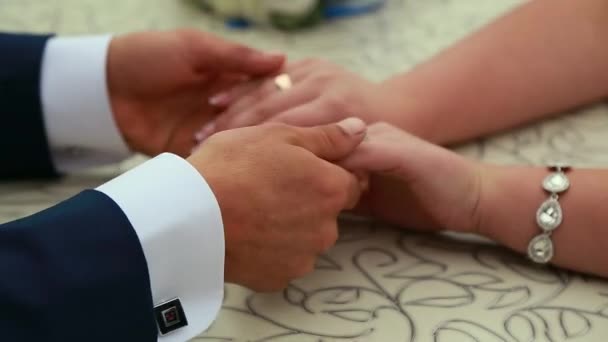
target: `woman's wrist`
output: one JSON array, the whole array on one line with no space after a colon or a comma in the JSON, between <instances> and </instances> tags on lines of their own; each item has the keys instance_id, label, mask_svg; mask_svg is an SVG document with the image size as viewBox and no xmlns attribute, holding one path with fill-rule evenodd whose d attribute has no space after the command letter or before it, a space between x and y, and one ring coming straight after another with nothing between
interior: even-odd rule
<instances>
[{"instance_id":1,"label":"woman's wrist","mask_svg":"<svg viewBox=\"0 0 608 342\"><path fill-rule=\"evenodd\" d=\"M387 114L390 118L384 120L416 136L428 141L435 142L435 133L433 129L434 116L432 111L422 102L422 98L408 89L406 75L399 75L381 82L379 86L381 89L380 93L387 99L386 101L393 103L391 111Z\"/></svg>"},{"instance_id":2,"label":"woman's wrist","mask_svg":"<svg viewBox=\"0 0 608 342\"><path fill-rule=\"evenodd\" d=\"M520 252L525 252L528 242L537 232L535 217L538 207L547 198L541 187L543 178L548 174L546 169L542 167L503 166L484 164L480 197L478 226L477 233Z\"/></svg>"},{"instance_id":3,"label":"woman's wrist","mask_svg":"<svg viewBox=\"0 0 608 342\"><path fill-rule=\"evenodd\" d=\"M588 170L573 168L566 173L571 185L567 191L559 194L559 202L563 215L563 223L550 235L555 253L551 261L558 266L608 277L608 267L604 261L608 242L605 226L608 215L601 205L606 200L608 172L604 170ZM542 186L543 179L552 172L546 167L525 167L487 166L480 203L480 223L478 233L523 254L527 253L528 245L541 231L536 221L537 210L549 196Z\"/></svg>"}]
</instances>

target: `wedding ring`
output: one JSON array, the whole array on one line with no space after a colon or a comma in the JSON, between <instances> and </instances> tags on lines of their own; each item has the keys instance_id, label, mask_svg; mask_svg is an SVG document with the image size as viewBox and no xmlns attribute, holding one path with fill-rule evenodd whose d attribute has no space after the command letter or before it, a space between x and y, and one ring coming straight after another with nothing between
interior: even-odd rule
<instances>
[{"instance_id":1,"label":"wedding ring","mask_svg":"<svg viewBox=\"0 0 608 342\"><path fill-rule=\"evenodd\" d=\"M284 91L290 89L292 86L292 81L289 75L285 73L279 75L274 78L274 83L278 90L280 91Z\"/></svg>"}]
</instances>

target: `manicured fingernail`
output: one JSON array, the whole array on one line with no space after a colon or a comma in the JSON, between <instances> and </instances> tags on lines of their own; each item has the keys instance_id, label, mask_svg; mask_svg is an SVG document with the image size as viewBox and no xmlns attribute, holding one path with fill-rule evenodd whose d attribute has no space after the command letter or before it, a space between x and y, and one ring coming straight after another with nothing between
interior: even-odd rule
<instances>
[{"instance_id":1,"label":"manicured fingernail","mask_svg":"<svg viewBox=\"0 0 608 342\"><path fill-rule=\"evenodd\" d=\"M350 135L358 135L362 134L366 131L367 127L367 126L363 120L353 117L340 121L337 126L340 126L344 132Z\"/></svg>"},{"instance_id":2,"label":"manicured fingernail","mask_svg":"<svg viewBox=\"0 0 608 342\"><path fill-rule=\"evenodd\" d=\"M195 140L200 143L201 142L208 138L214 132L215 128L215 123L213 122L209 122L211 123L208 123L204 126L197 132L195 134Z\"/></svg>"},{"instance_id":3,"label":"manicured fingernail","mask_svg":"<svg viewBox=\"0 0 608 342\"><path fill-rule=\"evenodd\" d=\"M209 104L213 106L223 106L229 103L229 94L226 92L223 93L220 93L215 95L210 98L209 99Z\"/></svg>"}]
</instances>

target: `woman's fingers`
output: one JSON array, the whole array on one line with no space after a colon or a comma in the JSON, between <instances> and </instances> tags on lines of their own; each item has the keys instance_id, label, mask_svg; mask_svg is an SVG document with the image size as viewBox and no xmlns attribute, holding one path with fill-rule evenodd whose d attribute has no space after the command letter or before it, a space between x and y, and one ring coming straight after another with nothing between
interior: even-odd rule
<instances>
[{"instance_id":1,"label":"woman's fingers","mask_svg":"<svg viewBox=\"0 0 608 342\"><path fill-rule=\"evenodd\" d=\"M327 91L329 88L319 83L319 75L328 74L326 63L308 59L289 64L281 71L291 77L292 88L281 90L277 88L273 77L242 83L227 91L217 94L209 99L209 103L219 108L225 108L224 112L219 114L215 120L207 124L196 133L195 139L200 142L215 133L223 130L254 125L270 121L302 126L311 126L339 121L349 113L334 113L329 110L336 107L321 101L322 91Z\"/></svg>"},{"instance_id":2,"label":"woman's fingers","mask_svg":"<svg viewBox=\"0 0 608 342\"><path fill-rule=\"evenodd\" d=\"M296 107L292 108L270 118L267 122L271 122L282 123L294 126L308 127L327 124L340 121L342 119L347 118L344 116L336 115L333 113L328 112L322 102L318 100L314 100L313 102L308 102Z\"/></svg>"},{"instance_id":3,"label":"woman's fingers","mask_svg":"<svg viewBox=\"0 0 608 342\"><path fill-rule=\"evenodd\" d=\"M249 107L253 106L257 98L263 99L265 97L264 93L269 92L266 78L264 79L251 81L238 85L231 89L215 95L209 99L210 104L220 108L227 107L228 109L221 113L213 120L204 125L194 136L195 140L199 143L220 130L224 130L239 113ZM218 129L218 123L221 128L223 129Z\"/></svg>"},{"instance_id":4,"label":"woman's fingers","mask_svg":"<svg viewBox=\"0 0 608 342\"><path fill-rule=\"evenodd\" d=\"M265 98L270 95L274 94L278 89L274 83L274 76L256 79L240 84L229 90L215 95L209 99L209 103L214 106L221 108L228 108L228 112L241 111L257 101ZM289 75L294 85L304 81L308 72L304 64L298 64L294 63L283 69L281 73Z\"/></svg>"},{"instance_id":5,"label":"woman's fingers","mask_svg":"<svg viewBox=\"0 0 608 342\"><path fill-rule=\"evenodd\" d=\"M298 107L314 100L318 95L317 90L302 84L303 85L281 92L277 92L271 95L266 99L240 112L228 113L219 116L216 120L216 130L218 131L235 128L256 125L273 119L274 116L295 107Z\"/></svg>"},{"instance_id":6,"label":"woman's fingers","mask_svg":"<svg viewBox=\"0 0 608 342\"><path fill-rule=\"evenodd\" d=\"M401 173L405 160L408 156L405 155L409 149L404 146L413 142L409 139L413 137L392 126L383 123L380 123L369 126L366 138L355 152L340 162L341 166L349 170L356 172L364 171L369 172L395 174Z\"/></svg>"},{"instance_id":7,"label":"woman's fingers","mask_svg":"<svg viewBox=\"0 0 608 342\"><path fill-rule=\"evenodd\" d=\"M211 96L208 101L210 105L220 108L226 108L232 104L236 100L250 93L260 87L263 81L264 80L249 80L242 83L236 85L229 89Z\"/></svg>"},{"instance_id":8,"label":"woman's fingers","mask_svg":"<svg viewBox=\"0 0 608 342\"><path fill-rule=\"evenodd\" d=\"M371 142L370 141L369 135L352 154L343 160L339 162L339 165L350 171L357 172L380 172L386 170L387 166L391 167L397 164L392 155L383 152L382 144Z\"/></svg>"}]
</instances>

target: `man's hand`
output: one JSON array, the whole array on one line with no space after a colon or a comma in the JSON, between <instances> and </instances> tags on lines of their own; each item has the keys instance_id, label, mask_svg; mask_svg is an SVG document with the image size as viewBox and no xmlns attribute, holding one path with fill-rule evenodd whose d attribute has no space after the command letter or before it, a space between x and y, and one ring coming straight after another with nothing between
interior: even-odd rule
<instances>
[{"instance_id":1,"label":"man's hand","mask_svg":"<svg viewBox=\"0 0 608 342\"><path fill-rule=\"evenodd\" d=\"M193 135L196 129L209 120L213 110L207 103L207 98L217 91L253 76L263 75L280 70L285 58L281 55L265 54L244 46L225 41L209 34L193 30L179 30L168 32L147 32L130 34L113 39L110 45L108 56L107 77L111 104L116 122L126 141L132 150L150 155L166 151L188 156L194 145Z\"/></svg>"},{"instance_id":2,"label":"man's hand","mask_svg":"<svg viewBox=\"0 0 608 342\"><path fill-rule=\"evenodd\" d=\"M211 137L188 160L203 175L215 194L220 206L224 223L226 246L225 279L260 291L269 291L283 289L291 279L305 275L313 270L316 257L332 246L338 237L337 216L342 210L353 208L359 199L361 187L355 176L330 162L341 160L352 152L362 141L366 130L365 124L359 119L348 119L337 124L308 128L291 127L281 124L271 124L222 132Z\"/></svg>"}]
</instances>

